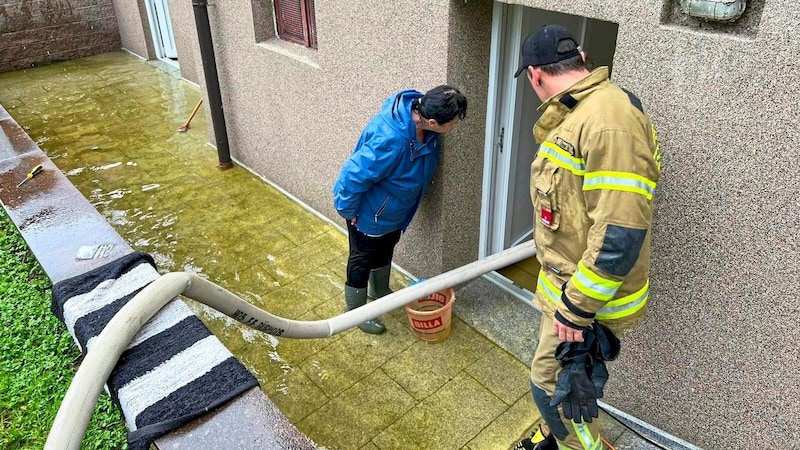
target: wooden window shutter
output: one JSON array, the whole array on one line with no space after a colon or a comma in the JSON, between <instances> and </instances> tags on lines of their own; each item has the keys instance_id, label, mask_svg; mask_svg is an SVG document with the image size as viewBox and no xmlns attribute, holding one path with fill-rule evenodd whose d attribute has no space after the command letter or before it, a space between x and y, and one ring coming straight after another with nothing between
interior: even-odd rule
<instances>
[{"instance_id":1,"label":"wooden window shutter","mask_svg":"<svg viewBox=\"0 0 800 450\"><path fill-rule=\"evenodd\" d=\"M278 34L281 39L304 45L308 47L317 48L316 29L314 7L314 0L274 0L277 28Z\"/></svg>"},{"instance_id":2,"label":"wooden window shutter","mask_svg":"<svg viewBox=\"0 0 800 450\"><path fill-rule=\"evenodd\" d=\"M316 25L314 0L306 0L307 4L306 10L307 12L309 36L309 42L308 46L317 49L317 34Z\"/></svg>"}]
</instances>

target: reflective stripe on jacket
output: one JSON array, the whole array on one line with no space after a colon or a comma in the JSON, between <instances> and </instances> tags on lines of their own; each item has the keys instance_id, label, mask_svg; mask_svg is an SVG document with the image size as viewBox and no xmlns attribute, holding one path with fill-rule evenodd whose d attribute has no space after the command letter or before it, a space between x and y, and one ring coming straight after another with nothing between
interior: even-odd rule
<instances>
[{"instance_id":1,"label":"reflective stripe on jacket","mask_svg":"<svg viewBox=\"0 0 800 450\"><path fill-rule=\"evenodd\" d=\"M638 98L609 82L607 67L601 67L566 91L547 100L540 108L542 115L534 127L534 135L540 146L531 168L531 196L534 206L534 237L541 266L534 302L551 316L557 312L576 325L589 325L593 319L625 323L625 327L634 325L642 317L648 299L651 228L654 192L660 175L660 156L655 130ZM567 303L561 297L565 287Z\"/></svg>"}]
</instances>

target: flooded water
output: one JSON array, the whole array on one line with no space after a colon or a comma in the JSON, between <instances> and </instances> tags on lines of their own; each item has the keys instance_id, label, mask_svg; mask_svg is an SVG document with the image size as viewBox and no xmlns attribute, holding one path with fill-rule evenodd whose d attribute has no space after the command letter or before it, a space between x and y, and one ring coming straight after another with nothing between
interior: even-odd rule
<instances>
[{"instance_id":1,"label":"flooded water","mask_svg":"<svg viewBox=\"0 0 800 450\"><path fill-rule=\"evenodd\" d=\"M224 171L217 169L217 154L209 145L206 124L202 108L192 121L187 133L177 132L201 97L197 88L119 54L38 68L17 80L6 74L2 79L2 103L79 190L135 250L152 254L160 271L187 271L197 273L227 288L251 302L283 317L330 317L340 312L346 238L337 230L317 219L267 184L240 168ZM285 395L293 388L286 380L275 381L275 374L293 370L283 361L304 359L287 348L285 357L280 355L278 339L249 329L212 310L193 304L206 323L235 351L264 384Z\"/></svg>"},{"instance_id":2,"label":"flooded water","mask_svg":"<svg viewBox=\"0 0 800 450\"><path fill-rule=\"evenodd\" d=\"M0 75L0 102L72 182L134 249L153 255L161 272L186 271L200 274L274 315L301 320L318 320L342 313L347 243L344 233L313 215L243 168L219 171L216 152L208 144L207 126L202 107L185 134L177 131L200 99L200 90L124 53L115 53ZM217 312L188 301L204 322L258 379L265 393L303 433L329 448L451 448L437 444L453 435L461 448L518 401L525 401L527 367L497 349L494 345L455 317L453 335L443 344L429 345L416 339L401 308L383 317L389 331L377 337L353 329L328 339L302 340L279 339L250 329ZM465 371L497 370L499 360L519 379L502 395L479 382L480 377ZM451 430L441 431L430 414L448 414L455 419ZM474 404L466 425L458 425L464 397ZM393 288L402 288L408 281L394 273ZM506 418L518 427L527 417ZM442 400L427 403L438 394Z\"/></svg>"}]
</instances>

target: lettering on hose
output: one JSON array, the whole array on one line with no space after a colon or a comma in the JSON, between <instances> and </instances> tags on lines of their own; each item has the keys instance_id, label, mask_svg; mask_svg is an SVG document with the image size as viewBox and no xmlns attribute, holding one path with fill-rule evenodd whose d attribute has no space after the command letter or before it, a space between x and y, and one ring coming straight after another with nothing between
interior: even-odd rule
<instances>
[{"instance_id":1,"label":"lettering on hose","mask_svg":"<svg viewBox=\"0 0 800 450\"><path fill-rule=\"evenodd\" d=\"M267 333L274 336L281 336L285 331L285 330L273 326L268 323L259 320L238 309L230 316L234 319L257 330Z\"/></svg>"},{"instance_id":2,"label":"lettering on hose","mask_svg":"<svg viewBox=\"0 0 800 450\"><path fill-rule=\"evenodd\" d=\"M415 319L412 319L412 324L416 329L423 330L429 330L437 328L442 326L442 317L438 317L433 319L424 321L419 320Z\"/></svg>"},{"instance_id":3,"label":"lettering on hose","mask_svg":"<svg viewBox=\"0 0 800 450\"><path fill-rule=\"evenodd\" d=\"M573 156L575 156L576 152L575 151L575 147L571 144L559 137L557 137L556 140L556 145Z\"/></svg>"},{"instance_id":4,"label":"lettering on hose","mask_svg":"<svg viewBox=\"0 0 800 450\"><path fill-rule=\"evenodd\" d=\"M250 317L245 321L243 322L244 324L249 326L252 327L261 322L258 321L258 320L252 317Z\"/></svg>"},{"instance_id":5,"label":"lettering on hose","mask_svg":"<svg viewBox=\"0 0 800 450\"><path fill-rule=\"evenodd\" d=\"M277 328L267 323L263 322L259 322L258 326L253 327L258 330L274 336L280 336L284 333L284 329Z\"/></svg>"}]
</instances>

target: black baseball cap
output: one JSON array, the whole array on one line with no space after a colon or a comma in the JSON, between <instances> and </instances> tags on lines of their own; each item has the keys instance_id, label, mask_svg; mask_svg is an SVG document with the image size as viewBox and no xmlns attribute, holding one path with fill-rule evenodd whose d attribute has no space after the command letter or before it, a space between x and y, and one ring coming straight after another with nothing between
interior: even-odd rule
<instances>
[{"instance_id":1,"label":"black baseball cap","mask_svg":"<svg viewBox=\"0 0 800 450\"><path fill-rule=\"evenodd\" d=\"M522 45L521 51L522 55L522 64L514 75L515 79L529 66L540 66L554 63L580 55L580 50L577 42L573 35L567 29L562 26L554 24L549 24L530 34L525 40ZM566 52L558 53L559 44L566 40L572 41L573 45Z\"/></svg>"}]
</instances>

